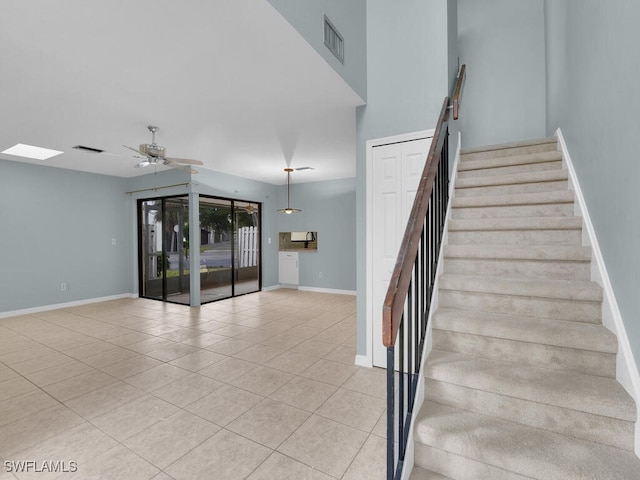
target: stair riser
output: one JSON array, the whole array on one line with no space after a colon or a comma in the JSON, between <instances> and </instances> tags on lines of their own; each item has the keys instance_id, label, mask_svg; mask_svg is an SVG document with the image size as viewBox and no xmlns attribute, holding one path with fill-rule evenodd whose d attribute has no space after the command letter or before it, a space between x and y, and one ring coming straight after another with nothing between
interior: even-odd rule
<instances>
[{"instance_id":1,"label":"stair riser","mask_svg":"<svg viewBox=\"0 0 640 480\"><path fill-rule=\"evenodd\" d=\"M507 339L434 329L433 334L433 342L434 348L490 359L513 362L555 370L573 371L586 374L615 378L616 359L614 354L601 352L512 340Z\"/></svg>"},{"instance_id":2,"label":"stair riser","mask_svg":"<svg viewBox=\"0 0 640 480\"><path fill-rule=\"evenodd\" d=\"M484 159L501 158L545 152L557 152L557 143L545 143L543 144L534 145L512 148L508 148L471 153L462 153L461 157L461 161L467 161Z\"/></svg>"},{"instance_id":3,"label":"stair riser","mask_svg":"<svg viewBox=\"0 0 640 480\"><path fill-rule=\"evenodd\" d=\"M561 203L559 204L527 205L503 206L479 207L458 207L452 208L452 219L491 218L522 217L561 216L574 216L574 207L573 203Z\"/></svg>"},{"instance_id":4,"label":"stair riser","mask_svg":"<svg viewBox=\"0 0 640 480\"><path fill-rule=\"evenodd\" d=\"M529 297L519 296L456 291L441 289L439 293L439 303L441 307L473 311L519 315L534 317L601 324L601 302L583 301Z\"/></svg>"},{"instance_id":5,"label":"stair riser","mask_svg":"<svg viewBox=\"0 0 640 480\"><path fill-rule=\"evenodd\" d=\"M431 379L427 379L425 386L426 399L457 408L566 435L572 437L633 451L634 423L621 420L524 400L515 397L502 395Z\"/></svg>"},{"instance_id":6,"label":"stair riser","mask_svg":"<svg viewBox=\"0 0 640 480\"><path fill-rule=\"evenodd\" d=\"M568 185L567 181L554 181L550 182L527 183L517 184L501 185L457 188L455 191L455 197L476 196L501 195L523 193L536 193L567 190Z\"/></svg>"},{"instance_id":7,"label":"stair riser","mask_svg":"<svg viewBox=\"0 0 640 480\"><path fill-rule=\"evenodd\" d=\"M458 480L478 480L482 479L501 480L531 480L531 477L526 477L480 462L435 448L429 445L415 442L414 463L422 468L429 469L450 478Z\"/></svg>"},{"instance_id":8,"label":"stair riser","mask_svg":"<svg viewBox=\"0 0 640 480\"><path fill-rule=\"evenodd\" d=\"M501 230L499 231L450 231L448 235L449 244L458 245L515 245L519 246L532 245L569 245L580 246L582 241L582 230L521 230L509 231Z\"/></svg>"},{"instance_id":9,"label":"stair riser","mask_svg":"<svg viewBox=\"0 0 640 480\"><path fill-rule=\"evenodd\" d=\"M475 275L502 276L502 277L571 280L578 280L585 281L590 279L590 265L585 262L536 261L520 260L498 260L484 259L480 260L456 258L445 258L444 265L444 273Z\"/></svg>"},{"instance_id":10,"label":"stair riser","mask_svg":"<svg viewBox=\"0 0 640 480\"><path fill-rule=\"evenodd\" d=\"M458 179L468 178L487 177L499 175L519 174L523 173L556 170L560 170L563 168L561 160L556 161L518 165L512 165L500 167L466 170L458 170Z\"/></svg>"}]
</instances>

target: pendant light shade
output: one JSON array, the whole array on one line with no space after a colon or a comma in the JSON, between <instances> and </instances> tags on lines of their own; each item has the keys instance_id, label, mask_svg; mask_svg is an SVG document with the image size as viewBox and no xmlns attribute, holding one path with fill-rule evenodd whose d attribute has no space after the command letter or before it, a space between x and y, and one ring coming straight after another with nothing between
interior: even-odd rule
<instances>
[{"instance_id":1,"label":"pendant light shade","mask_svg":"<svg viewBox=\"0 0 640 480\"><path fill-rule=\"evenodd\" d=\"M285 168L284 171L287 172L287 207L284 209L278 209L277 212L288 214L297 213L297 212L301 212L303 210L292 208L291 209L290 202L290 178L291 172L294 170L291 168Z\"/></svg>"}]
</instances>

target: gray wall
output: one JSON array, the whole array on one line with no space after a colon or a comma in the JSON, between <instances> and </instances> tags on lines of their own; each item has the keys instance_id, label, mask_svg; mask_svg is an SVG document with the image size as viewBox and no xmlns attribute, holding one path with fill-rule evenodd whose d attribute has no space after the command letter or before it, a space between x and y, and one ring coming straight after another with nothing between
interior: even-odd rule
<instances>
[{"instance_id":1,"label":"gray wall","mask_svg":"<svg viewBox=\"0 0 640 480\"><path fill-rule=\"evenodd\" d=\"M357 198L356 211L358 311L358 354L364 355L367 349L366 338L366 252L366 140L434 128L444 97L448 95L449 56L448 51L448 24L447 15L450 3L446 0L404 0L400 2L390 2L386 0L367 0L367 105L357 109L357 139Z\"/></svg>"},{"instance_id":2,"label":"gray wall","mask_svg":"<svg viewBox=\"0 0 640 480\"><path fill-rule=\"evenodd\" d=\"M566 140L598 239L636 361L640 358L640 298L639 292L640 252L638 241L640 234L640 166L637 141L640 124L637 111L640 106L640 90L637 85L640 74L640 44L638 33L640 18L640 3L635 0L618 0L607 2L592 0L575 1L554 0L545 2L546 12L547 79L548 99L547 132L550 136L560 126Z\"/></svg>"},{"instance_id":3,"label":"gray wall","mask_svg":"<svg viewBox=\"0 0 640 480\"><path fill-rule=\"evenodd\" d=\"M545 136L545 101L544 0L458 0L458 25L460 62L467 65L467 79L462 101L460 125L463 147L493 144L541 137Z\"/></svg>"},{"instance_id":4,"label":"gray wall","mask_svg":"<svg viewBox=\"0 0 640 480\"><path fill-rule=\"evenodd\" d=\"M366 0L317 0L311 1L289 0L268 0L273 6L304 38L342 77L364 101L367 97L366 58L366 24L365 20ZM325 13L344 39L344 52L345 60L343 65L324 45L324 32L323 27Z\"/></svg>"},{"instance_id":5,"label":"gray wall","mask_svg":"<svg viewBox=\"0 0 640 480\"><path fill-rule=\"evenodd\" d=\"M314 252L301 250L299 256L300 286L355 291L356 289L356 178L297 184L291 185L291 207L303 209L301 213L288 215L278 214L278 231L318 231L318 250ZM287 198L286 185L279 190L279 209L286 206ZM322 272L322 278L318 275Z\"/></svg>"},{"instance_id":6,"label":"gray wall","mask_svg":"<svg viewBox=\"0 0 640 480\"><path fill-rule=\"evenodd\" d=\"M125 193L125 179L78 172L23 163L0 160L0 262L0 312L9 311L132 292L132 278L130 266L132 259L132 241L130 200ZM69 290L62 292L59 285L65 281ZM116 239L116 245L112 245L112 239Z\"/></svg>"}]
</instances>

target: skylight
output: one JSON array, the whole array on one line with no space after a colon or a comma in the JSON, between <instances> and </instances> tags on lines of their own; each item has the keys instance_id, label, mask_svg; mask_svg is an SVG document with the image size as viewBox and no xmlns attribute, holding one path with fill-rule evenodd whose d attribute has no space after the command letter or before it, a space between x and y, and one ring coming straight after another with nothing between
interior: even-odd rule
<instances>
[{"instance_id":1,"label":"skylight","mask_svg":"<svg viewBox=\"0 0 640 480\"><path fill-rule=\"evenodd\" d=\"M19 143L5 150L0 153L17 156L40 160L45 160L65 152L34 146Z\"/></svg>"}]
</instances>

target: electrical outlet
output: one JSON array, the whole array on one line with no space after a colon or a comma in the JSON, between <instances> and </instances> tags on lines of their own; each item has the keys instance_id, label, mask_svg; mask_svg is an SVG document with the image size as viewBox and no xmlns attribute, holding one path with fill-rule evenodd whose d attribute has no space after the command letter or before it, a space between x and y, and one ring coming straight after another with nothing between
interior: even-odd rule
<instances>
[{"instance_id":1,"label":"electrical outlet","mask_svg":"<svg viewBox=\"0 0 640 480\"><path fill-rule=\"evenodd\" d=\"M67 283L64 283L64 282L60 284L60 291L67 291L68 287Z\"/></svg>"},{"instance_id":2,"label":"electrical outlet","mask_svg":"<svg viewBox=\"0 0 640 480\"><path fill-rule=\"evenodd\" d=\"M116 238L112 238L112 240L111 241L113 246L117 245L117 240Z\"/></svg>"},{"instance_id":3,"label":"electrical outlet","mask_svg":"<svg viewBox=\"0 0 640 480\"><path fill-rule=\"evenodd\" d=\"M319 278L323 278L323 272L320 271L319 274Z\"/></svg>"}]
</instances>

